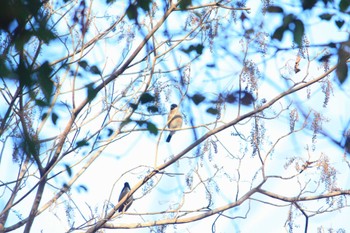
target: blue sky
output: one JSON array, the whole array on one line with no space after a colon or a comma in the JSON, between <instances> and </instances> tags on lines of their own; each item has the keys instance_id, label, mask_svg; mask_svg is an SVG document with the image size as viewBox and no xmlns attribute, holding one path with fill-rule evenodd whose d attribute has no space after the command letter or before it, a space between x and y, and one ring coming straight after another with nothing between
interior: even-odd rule
<instances>
[{"instance_id":1,"label":"blue sky","mask_svg":"<svg viewBox=\"0 0 350 233\"><path fill-rule=\"evenodd\" d=\"M92 214L102 215L107 203L116 204L125 180L129 182L132 187L153 168L156 156L158 165L178 154L194 141L194 132L200 137L215 126L215 116L206 113L207 105L194 105L192 101L186 98L180 104L185 118L183 128L190 128L192 119L196 125L203 125L194 131L189 129L180 131L175 134L170 144L164 143L167 132L154 136L145 131L134 132L126 137L114 138L102 137L101 143L110 143L99 156L98 151L103 147L83 148L63 159L55 172L64 169L65 164L72 165L73 177L93 156L98 157L74 185L70 192L59 200L35 221L33 231L62 232L68 230L66 211L68 204L73 206L76 226L84 222L82 215L86 218ZM212 209L233 202L239 189L239 197L256 185L261 178L258 171L261 166L258 156L251 156L251 148L239 136L231 136L236 131L231 127L211 138L215 143L209 142L194 149L177 162L166 169L166 173L177 173L173 176L159 175L152 180L154 187L145 189L141 188L134 194L135 200L129 211L135 213L157 212L180 206L184 211L203 207L208 201L208 195L199 178L204 180L214 176L213 182L208 182L213 202ZM186 66L185 70L153 75L162 91L161 93L161 114L147 117L161 129L166 123L166 115L171 103L179 103L184 88L177 89L179 77L188 77L190 95L199 92L209 100L215 99L219 92L237 90L238 86L237 80L243 68L242 59L247 41L237 36L243 33L240 24L227 23L230 16L229 12L220 10L218 14L222 18L224 30L218 32L228 35L227 39L214 39L214 46L211 52L207 42L196 38L187 44L203 42L206 46L202 57L188 65L195 54L188 55L178 50L165 56L156 67L156 71L170 70L182 65ZM333 83L333 91L327 107L323 107L323 97L319 83L310 88L311 97L307 99L307 89L283 99L264 112L266 117L279 117L274 120L265 122L265 143L261 150L264 155L268 153L276 139L289 132L289 111L302 105L306 113L313 110L322 112L327 120L323 124L324 130L338 140L347 119L349 80L340 87L335 82L333 73L330 78ZM294 166L285 167L286 162L294 155L304 160L318 158L323 154L331 159L331 164L340 170L337 185L344 188L349 186L349 170L343 160L343 151L324 137L318 136L316 149L312 151L311 131L306 129L281 141L266 159L266 174L288 177L296 173ZM280 78L283 74L294 81L313 78L323 73L322 67L315 62L302 59L300 63L301 72L295 75L291 72L298 50L282 51L274 54L270 51L264 56L256 52L256 45L251 43L246 57L256 63L261 75L258 81L259 89L259 101L268 101L291 85L291 81ZM230 219L223 216L217 219L216 232L226 232L234 230L238 232L286 232L286 221L290 207L287 203L270 199L261 195L254 195L252 199L233 209L223 212L228 216L244 216L249 209L247 218ZM108 126L117 128L123 115L118 110L125 102L112 105L109 115L105 112L108 98L118 98L120 91L136 80L134 92L140 92L148 79L149 72L138 74L139 70L150 65L151 59L127 70L128 75L121 76L93 101L90 112L82 112L86 119L77 119L77 126L84 126L77 137L82 140L86 133L94 134L104 122L112 121ZM306 25L307 37L312 44L322 44L347 39L347 34L319 20L317 11L309 12L295 11L291 5L293 1L282 1L281 6L298 15ZM105 75L110 73L119 62L124 52L121 48L126 44L125 40L119 40L120 35L118 29L114 34L97 44L85 58L92 65L98 65ZM317 185L320 169L314 168L293 180L269 180L263 188L287 196L297 195L304 184L312 191ZM315 232L319 226L350 229L350 225L333 216L349 216L347 207L340 212L333 212L310 218L309 232ZM72 78L67 75L62 91L67 93L61 96L61 103L59 124L42 132L41 136L45 138L56 134L64 129L69 113L62 103L71 103ZM261 15L261 0L247 1L247 6L251 8L251 13L246 15L255 23L264 22L264 29L269 33L280 24L281 17L277 15ZM217 215L193 223L167 227L167 232L210 232ZM238 115L238 104L231 104L222 109L219 125L233 120ZM122 215L111 222L116 224L140 222L153 220L153 216ZM10 180L17 176L11 172L11 158L3 156L0 166L0 176ZM118 13L122 8L115 4L106 9L104 5L96 4L93 13L99 16ZM181 34L180 29L174 29L174 25L180 25L186 20L176 14L169 18L168 25L176 40ZM254 120L250 119L234 126L243 136L248 137ZM266 36L269 45L277 45L288 49L291 45L291 34L286 34L282 43L273 42ZM76 85L83 86L100 77L85 74ZM297 210L296 232L302 232L305 220ZM90 37L99 29L111 24L100 18L92 31ZM129 46L132 52L141 40L140 34L136 34ZM56 190L49 187L45 192L43 203L49 200ZM72 179L67 174L53 180L59 185ZM85 89L76 93L76 103L85 97ZM317 211L320 203L316 201L304 204ZM241 106L240 114L250 112L254 106ZM150 232L148 228L118 231L122 232ZM310 49L310 59L314 58L322 49ZM304 119L299 109L300 118L295 128L302 127ZM48 56L61 55L60 50L54 51L49 48ZM122 32L132 32L132 27L125 24ZM193 187L185 185L188 177L193 179ZM204 156L198 156L197 152L202 150L208 148ZM79 188L80 184L88 188L88 193ZM165 38L159 31L158 43ZM25 209L30 200L18 206ZM28 186L35 184L34 180L28 180ZM144 52L134 60L142 59ZM39 118L40 114L35 111L34 115ZM0 208L5 204L0 199ZM70 134L70 141L76 135ZM207 64L215 64L214 69ZM13 213L12 220L17 219ZM126 129L133 128L130 124Z\"/></svg>"}]
</instances>

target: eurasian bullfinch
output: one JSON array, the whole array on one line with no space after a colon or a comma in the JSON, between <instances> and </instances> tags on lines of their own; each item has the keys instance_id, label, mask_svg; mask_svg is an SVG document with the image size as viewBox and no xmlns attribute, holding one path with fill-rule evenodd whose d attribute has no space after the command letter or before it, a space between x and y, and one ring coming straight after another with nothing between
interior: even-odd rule
<instances>
[{"instance_id":1,"label":"eurasian bullfinch","mask_svg":"<svg viewBox=\"0 0 350 233\"><path fill-rule=\"evenodd\" d=\"M127 210L131 205L133 201L133 196L131 196L119 207L118 211L121 212L127 211ZM131 189L129 184L130 183L126 182L125 181L124 186L120 194L118 202L119 201L123 198L123 197L129 193Z\"/></svg>"},{"instance_id":2,"label":"eurasian bullfinch","mask_svg":"<svg viewBox=\"0 0 350 233\"><path fill-rule=\"evenodd\" d=\"M182 127L183 119L183 118L179 110L179 108L176 104L172 104L171 107L170 112L168 116L168 128L171 129L178 129ZM168 142L169 143L173 135L177 131L170 131L170 132L166 140L166 142Z\"/></svg>"}]
</instances>

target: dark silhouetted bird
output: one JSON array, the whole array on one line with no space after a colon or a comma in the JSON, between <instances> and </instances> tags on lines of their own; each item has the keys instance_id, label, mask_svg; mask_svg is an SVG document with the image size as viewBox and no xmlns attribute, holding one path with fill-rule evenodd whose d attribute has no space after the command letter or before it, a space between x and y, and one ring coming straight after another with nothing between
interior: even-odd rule
<instances>
[{"instance_id":1,"label":"dark silhouetted bird","mask_svg":"<svg viewBox=\"0 0 350 233\"><path fill-rule=\"evenodd\" d=\"M171 107L168 117L168 128L171 129L178 129L182 127L183 119L183 118L179 110L179 108L176 104L172 104ZM175 131L170 131L170 132L166 140L166 142L170 142L170 141L172 137L175 133Z\"/></svg>"},{"instance_id":2,"label":"dark silhouetted bird","mask_svg":"<svg viewBox=\"0 0 350 233\"><path fill-rule=\"evenodd\" d=\"M131 196L119 207L118 211L120 212L124 211L123 212L127 211L127 210L131 205L133 201L133 196ZM120 194L118 201L119 201L130 192L131 189L129 184L130 183L126 182L125 181L124 186Z\"/></svg>"}]
</instances>

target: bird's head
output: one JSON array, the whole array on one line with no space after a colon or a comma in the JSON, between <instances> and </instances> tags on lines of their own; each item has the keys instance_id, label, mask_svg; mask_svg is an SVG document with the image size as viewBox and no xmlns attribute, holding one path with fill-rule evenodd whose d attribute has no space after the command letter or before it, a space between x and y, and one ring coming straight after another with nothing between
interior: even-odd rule
<instances>
[{"instance_id":1,"label":"bird's head","mask_svg":"<svg viewBox=\"0 0 350 233\"><path fill-rule=\"evenodd\" d=\"M174 108L179 107L175 104L171 104L171 110L176 109Z\"/></svg>"}]
</instances>

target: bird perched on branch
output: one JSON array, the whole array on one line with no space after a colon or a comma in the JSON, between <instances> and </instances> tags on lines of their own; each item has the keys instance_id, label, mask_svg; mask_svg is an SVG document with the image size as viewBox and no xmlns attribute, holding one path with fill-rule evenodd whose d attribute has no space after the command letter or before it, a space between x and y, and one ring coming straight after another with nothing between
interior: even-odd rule
<instances>
[{"instance_id":1,"label":"bird perched on branch","mask_svg":"<svg viewBox=\"0 0 350 233\"><path fill-rule=\"evenodd\" d=\"M118 211L121 212L127 211L127 210L131 205L133 201L133 197L132 195L119 207ZM124 186L121 192L119 197L118 202L125 196L129 193L131 189L129 184L130 183L126 182L125 181Z\"/></svg>"},{"instance_id":2,"label":"bird perched on branch","mask_svg":"<svg viewBox=\"0 0 350 233\"><path fill-rule=\"evenodd\" d=\"M171 107L168 117L168 128L171 129L177 129L181 128L183 122L183 118L179 110L179 108L176 104L172 104ZM166 140L166 142L168 142L169 143L173 135L174 133L175 135L175 131L171 130Z\"/></svg>"}]
</instances>

